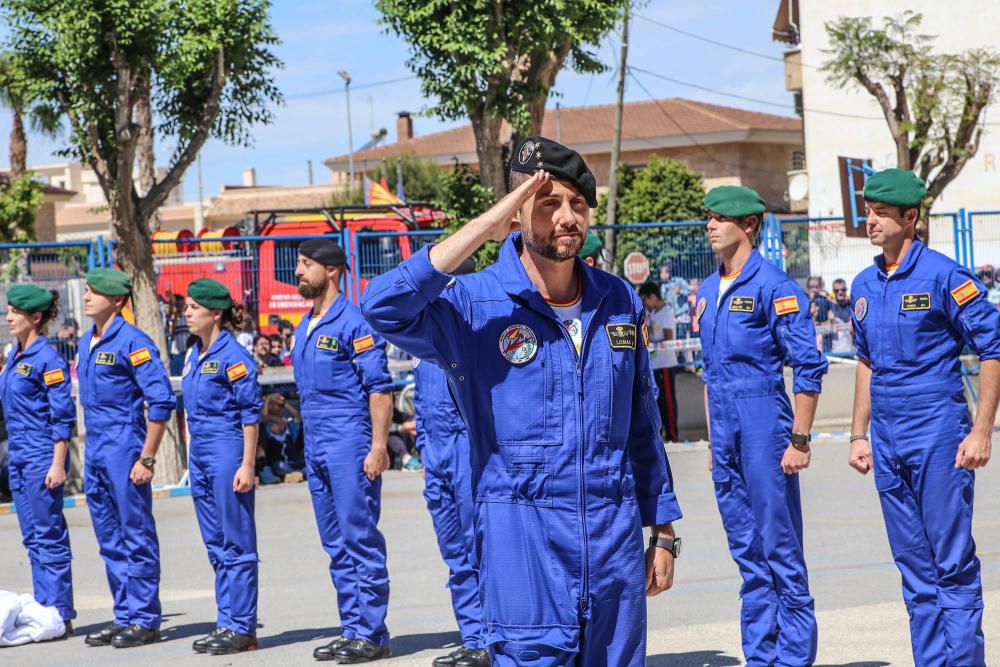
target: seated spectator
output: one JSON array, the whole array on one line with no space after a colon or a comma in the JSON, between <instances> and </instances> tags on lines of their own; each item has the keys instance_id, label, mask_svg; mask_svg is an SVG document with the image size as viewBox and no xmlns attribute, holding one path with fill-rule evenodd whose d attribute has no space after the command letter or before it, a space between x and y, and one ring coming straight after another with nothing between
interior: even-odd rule
<instances>
[{"instance_id":1,"label":"seated spectator","mask_svg":"<svg viewBox=\"0 0 1000 667\"><path fill-rule=\"evenodd\" d=\"M268 337L270 342L270 354L279 361L278 366L291 366L291 355L290 350L286 348L285 341L280 334L272 334Z\"/></svg>"},{"instance_id":2,"label":"seated spectator","mask_svg":"<svg viewBox=\"0 0 1000 667\"><path fill-rule=\"evenodd\" d=\"M413 405L414 384L410 384L399 393L393 407L393 416L388 439L388 447L393 469L401 469L407 471L418 471L423 469L423 464L417 455L415 411Z\"/></svg>"},{"instance_id":3,"label":"seated spectator","mask_svg":"<svg viewBox=\"0 0 1000 667\"><path fill-rule=\"evenodd\" d=\"M254 339L253 350L254 358L261 370L268 367L278 367L282 366L281 359L271 353L271 342L268 336L260 334Z\"/></svg>"},{"instance_id":4,"label":"seated spectator","mask_svg":"<svg viewBox=\"0 0 1000 667\"><path fill-rule=\"evenodd\" d=\"M300 415L288 404L284 395L276 393L267 395L265 399L260 430L260 446L263 450L264 468L259 472L263 484L281 482L289 483L302 482L305 478L304 441Z\"/></svg>"}]
</instances>

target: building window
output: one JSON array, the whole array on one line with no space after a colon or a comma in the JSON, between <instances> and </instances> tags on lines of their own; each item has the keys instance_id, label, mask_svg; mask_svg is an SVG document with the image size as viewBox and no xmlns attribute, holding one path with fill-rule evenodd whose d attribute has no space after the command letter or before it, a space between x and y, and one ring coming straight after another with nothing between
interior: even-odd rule
<instances>
[{"instance_id":1,"label":"building window","mask_svg":"<svg viewBox=\"0 0 1000 667\"><path fill-rule=\"evenodd\" d=\"M791 151L790 162L791 170L796 171L801 171L806 169L806 158L804 150L798 149Z\"/></svg>"}]
</instances>

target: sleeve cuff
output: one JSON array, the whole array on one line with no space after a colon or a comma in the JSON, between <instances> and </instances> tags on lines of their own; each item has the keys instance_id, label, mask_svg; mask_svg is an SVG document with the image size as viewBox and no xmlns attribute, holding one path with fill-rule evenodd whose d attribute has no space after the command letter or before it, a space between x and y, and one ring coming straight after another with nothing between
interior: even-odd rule
<instances>
[{"instance_id":1,"label":"sleeve cuff","mask_svg":"<svg viewBox=\"0 0 1000 667\"><path fill-rule=\"evenodd\" d=\"M169 408L161 406L150 406L148 412L147 419L151 421L164 422L169 420L174 407Z\"/></svg>"},{"instance_id":2,"label":"sleeve cuff","mask_svg":"<svg viewBox=\"0 0 1000 667\"><path fill-rule=\"evenodd\" d=\"M241 416L241 425L256 425L260 423L260 416L259 411L246 411Z\"/></svg>"},{"instance_id":3,"label":"sleeve cuff","mask_svg":"<svg viewBox=\"0 0 1000 667\"><path fill-rule=\"evenodd\" d=\"M54 440L59 441L64 440L68 441L71 440L73 424L59 424L55 425L54 424L52 429Z\"/></svg>"},{"instance_id":4,"label":"sleeve cuff","mask_svg":"<svg viewBox=\"0 0 1000 667\"><path fill-rule=\"evenodd\" d=\"M682 513L674 493L670 492L651 497L638 497L640 518L643 526L659 525L682 519Z\"/></svg>"},{"instance_id":5,"label":"sleeve cuff","mask_svg":"<svg viewBox=\"0 0 1000 667\"><path fill-rule=\"evenodd\" d=\"M815 380L797 379L793 381L793 393L820 393L822 389L822 380Z\"/></svg>"},{"instance_id":6,"label":"sleeve cuff","mask_svg":"<svg viewBox=\"0 0 1000 667\"><path fill-rule=\"evenodd\" d=\"M392 393L394 390L394 384L391 382L387 383L382 383L369 387L367 390L369 394L380 393Z\"/></svg>"},{"instance_id":7,"label":"sleeve cuff","mask_svg":"<svg viewBox=\"0 0 1000 667\"><path fill-rule=\"evenodd\" d=\"M424 247L400 265L400 273L413 290L429 302L435 300L444 290L452 280L452 276L439 271L434 267L429 258L429 252L432 245Z\"/></svg>"}]
</instances>

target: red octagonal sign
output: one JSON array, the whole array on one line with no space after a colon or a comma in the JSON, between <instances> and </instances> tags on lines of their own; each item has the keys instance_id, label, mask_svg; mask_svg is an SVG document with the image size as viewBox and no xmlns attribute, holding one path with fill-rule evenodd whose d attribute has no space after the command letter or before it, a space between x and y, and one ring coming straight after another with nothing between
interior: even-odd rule
<instances>
[{"instance_id":1,"label":"red octagonal sign","mask_svg":"<svg viewBox=\"0 0 1000 667\"><path fill-rule=\"evenodd\" d=\"M626 278L633 284L639 284L644 282L648 278L650 271L650 267L648 259L641 252L634 252L628 254L625 258L623 264L623 271Z\"/></svg>"}]
</instances>

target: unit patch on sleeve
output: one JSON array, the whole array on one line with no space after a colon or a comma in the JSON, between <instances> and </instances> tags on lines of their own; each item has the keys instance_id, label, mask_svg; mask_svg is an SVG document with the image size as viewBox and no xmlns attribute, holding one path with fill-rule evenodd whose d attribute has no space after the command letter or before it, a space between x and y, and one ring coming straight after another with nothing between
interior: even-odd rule
<instances>
[{"instance_id":1,"label":"unit patch on sleeve","mask_svg":"<svg viewBox=\"0 0 1000 667\"><path fill-rule=\"evenodd\" d=\"M930 310L930 293L917 293L915 294L904 294L901 299L901 308L903 311L926 310Z\"/></svg>"},{"instance_id":2,"label":"unit patch on sleeve","mask_svg":"<svg viewBox=\"0 0 1000 667\"><path fill-rule=\"evenodd\" d=\"M706 309L707 305L707 301L705 297L702 297L698 302L696 309L696 316L699 322Z\"/></svg>"},{"instance_id":3,"label":"unit patch on sleeve","mask_svg":"<svg viewBox=\"0 0 1000 667\"><path fill-rule=\"evenodd\" d=\"M643 339L644 344L648 349L649 345L649 340L648 327L646 323L644 322L641 328Z\"/></svg>"},{"instance_id":4,"label":"unit patch on sleeve","mask_svg":"<svg viewBox=\"0 0 1000 667\"><path fill-rule=\"evenodd\" d=\"M787 296L773 300L774 305L776 312L779 316L799 312L799 306L797 298L794 296Z\"/></svg>"},{"instance_id":5,"label":"unit patch on sleeve","mask_svg":"<svg viewBox=\"0 0 1000 667\"><path fill-rule=\"evenodd\" d=\"M317 340L316 347L323 350L334 352L338 351L339 347L338 339L334 337L324 335L320 335Z\"/></svg>"},{"instance_id":6,"label":"unit patch on sleeve","mask_svg":"<svg viewBox=\"0 0 1000 667\"><path fill-rule=\"evenodd\" d=\"M606 325L606 330L610 344L613 349L636 349L636 325L629 323L615 323Z\"/></svg>"},{"instance_id":7,"label":"unit patch on sleeve","mask_svg":"<svg viewBox=\"0 0 1000 667\"><path fill-rule=\"evenodd\" d=\"M62 369L54 369L43 374L43 376L46 386L54 385L63 382L65 379L65 375Z\"/></svg>"},{"instance_id":8,"label":"unit patch on sleeve","mask_svg":"<svg viewBox=\"0 0 1000 667\"><path fill-rule=\"evenodd\" d=\"M115 353L111 352L99 352L96 357L96 364L103 365L107 365L111 366L115 365L116 359Z\"/></svg>"},{"instance_id":9,"label":"unit patch on sleeve","mask_svg":"<svg viewBox=\"0 0 1000 667\"><path fill-rule=\"evenodd\" d=\"M226 371L229 381L233 382L249 374L249 372L244 362L240 362L233 366L227 367Z\"/></svg>"},{"instance_id":10,"label":"unit patch on sleeve","mask_svg":"<svg viewBox=\"0 0 1000 667\"><path fill-rule=\"evenodd\" d=\"M967 281L951 291L951 295L959 306L963 306L974 298L979 295L979 290L972 279L967 280Z\"/></svg>"},{"instance_id":11,"label":"unit patch on sleeve","mask_svg":"<svg viewBox=\"0 0 1000 667\"><path fill-rule=\"evenodd\" d=\"M866 297L860 297L855 303L854 311L855 317L859 323L864 320L868 312L868 303Z\"/></svg>"},{"instance_id":12,"label":"unit patch on sleeve","mask_svg":"<svg viewBox=\"0 0 1000 667\"><path fill-rule=\"evenodd\" d=\"M752 313L754 311L755 305L755 298L748 296L734 296L730 298L729 311Z\"/></svg>"},{"instance_id":13,"label":"unit patch on sleeve","mask_svg":"<svg viewBox=\"0 0 1000 667\"><path fill-rule=\"evenodd\" d=\"M372 335L366 335L366 336L353 340L353 347L356 354L362 353L374 347L375 345L374 340Z\"/></svg>"},{"instance_id":14,"label":"unit patch on sleeve","mask_svg":"<svg viewBox=\"0 0 1000 667\"><path fill-rule=\"evenodd\" d=\"M148 348L142 348L129 354L129 358L131 362L132 366L138 366L150 361L152 358Z\"/></svg>"},{"instance_id":15,"label":"unit patch on sleeve","mask_svg":"<svg viewBox=\"0 0 1000 667\"><path fill-rule=\"evenodd\" d=\"M201 374L217 374L220 369L220 361L205 361L202 366L200 370Z\"/></svg>"},{"instance_id":16,"label":"unit patch on sleeve","mask_svg":"<svg viewBox=\"0 0 1000 667\"><path fill-rule=\"evenodd\" d=\"M14 373L25 376L30 376L32 369L32 365L27 363L18 363Z\"/></svg>"}]
</instances>

